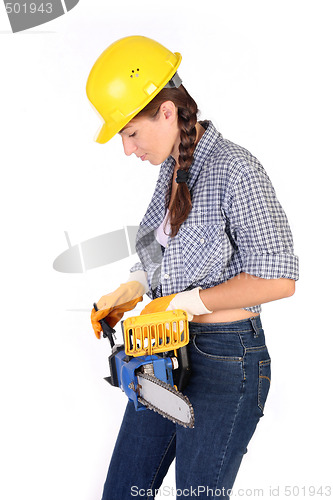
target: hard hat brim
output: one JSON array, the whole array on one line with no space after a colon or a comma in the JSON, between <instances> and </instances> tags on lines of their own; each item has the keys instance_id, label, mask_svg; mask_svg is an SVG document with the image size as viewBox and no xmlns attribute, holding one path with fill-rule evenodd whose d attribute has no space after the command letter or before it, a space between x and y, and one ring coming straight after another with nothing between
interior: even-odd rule
<instances>
[{"instance_id":1,"label":"hard hat brim","mask_svg":"<svg viewBox=\"0 0 333 500\"><path fill-rule=\"evenodd\" d=\"M104 123L100 129L98 131L94 140L98 143L100 144L104 144L106 143L115 135L114 130L110 129L110 128L107 123Z\"/></svg>"}]
</instances>

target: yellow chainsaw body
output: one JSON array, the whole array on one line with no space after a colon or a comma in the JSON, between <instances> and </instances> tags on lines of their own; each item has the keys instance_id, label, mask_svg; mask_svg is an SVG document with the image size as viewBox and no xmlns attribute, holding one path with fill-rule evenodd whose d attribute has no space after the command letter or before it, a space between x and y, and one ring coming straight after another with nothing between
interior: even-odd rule
<instances>
[{"instance_id":1,"label":"yellow chainsaw body","mask_svg":"<svg viewBox=\"0 0 333 500\"><path fill-rule=\"evenodd\" d=\"M182 310L167 311L141 315L127 318L122 323L125 348L125 353L133 357L150 355L177 349L186 345L189 341L189 330L187 313Z\"/></svg>"}]
</instances>

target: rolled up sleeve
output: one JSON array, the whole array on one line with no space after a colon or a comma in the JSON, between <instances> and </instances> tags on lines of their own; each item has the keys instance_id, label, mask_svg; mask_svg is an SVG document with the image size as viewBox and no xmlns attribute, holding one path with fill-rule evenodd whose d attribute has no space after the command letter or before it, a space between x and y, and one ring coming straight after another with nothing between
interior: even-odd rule
<instances>
[{"instance_id":1,"label":"rolled up sleeve","mask_svg":"<svg viewBox=\"0 0 333 500\"><path fill-rule=\"evenodd\" d=\"M248 166L242 170L233 186L227 209L230 227L230 235L238 249L242 262L242 271L255 276L268 279L287 278L297 280L299 276L299 264L298 257L294 255L293 238L286 215L278 200L270 179L264 169L259 164Z\"/></svg>"}]
</instances>

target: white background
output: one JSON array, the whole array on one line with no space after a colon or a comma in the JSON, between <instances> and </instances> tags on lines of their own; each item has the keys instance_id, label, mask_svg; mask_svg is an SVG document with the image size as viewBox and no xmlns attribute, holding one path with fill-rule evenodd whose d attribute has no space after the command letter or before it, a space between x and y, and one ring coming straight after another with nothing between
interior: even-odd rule
<instances>
[{"instance_id":1,"label":"white background","mask_svg":"<svg viewBox=\"0 0 333 500\"><path fill-rule=\"evenodd\" d=\"M184 57L178 73L201 109L201 119L211 119L225 137L249 149L263 163L275 187L293 230L296 254L300 257L300 277L294 297L265 305L262 318L272 361L272 385L266 409L245 458L233 489L248 489L247 497L255 497L254 489L262 488L269 499L270 489L280 487L279 496L284 499L284 485L299 486L299 498L311 498L301 487L328 485L331 480L331 375L332 327L330 316L332 305L331 279L332 153L332 2L248 0L193 1L82 0L72 11L52 22L21 33L12 34L4 7L0 4L1 102L1 325L1 426L0 447L2 458L0 496L6 500L25 498L37 500L99 500L126 399L122 393L102 381L108 373L109 346L106 340L97 341L90 325L89 312L92 302L124 281L135 257L81 274L61 274L52 269L53 260L68 246L63 232L67 230L72 244L133 224L138 224L151 197L159 168L124 156L119 136L102 147L92 141L100 122L85 96L85 82L96 57L111 43L120 37L136 34L150 36ZM174 486L173 467L163 484Z\"/></svg>"}]
</instances>

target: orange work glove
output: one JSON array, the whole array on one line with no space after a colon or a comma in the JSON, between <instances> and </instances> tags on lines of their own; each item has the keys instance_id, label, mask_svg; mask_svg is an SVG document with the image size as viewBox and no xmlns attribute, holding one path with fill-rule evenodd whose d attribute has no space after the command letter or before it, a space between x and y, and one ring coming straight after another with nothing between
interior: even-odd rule
<instances>
[{"instance_id":1,"label":"orange work glove","mask_svg":"<svg viewBox=\"0 0 333 500\"><path fill-rule=\"evenodd\" d=\"M105 318L108 324L113 328L120 320L123 316L125 312L134 309L138 302L142 301L144 297L140 296L125 303L104 309L96 311L93 307L91 314L91 322L96 336L99 340L101 337L102 328L99 321Z\"/></svg>"},{"instance_id":2,"label":"orange work glove","mask_svg":"<svg viewBox=\"0 0 333 500\"><path fill-rule=\"evenodd\" d=\"M101 297L97 303L97 312L94 308L91 313L91 320L94 331L97 338L100 338L100 334L102 330L99 321L105 318L109 325L113 328L118 321L123 317L124 312L131 310L135 307L138 302L143 300L143 296L149 289L147 278L147 273L142 270L138 270L130 273L128 281L122 284L114 291Z\"/></svg>"},{"instance_id":3,"label":"orange work glove","mask_svg":"<svg viewBox=\"0 0 333 500\"><path fill-rule=\"evenodd\" d=\"M97 307L99 310L108 309L120 305L124 304L138 297L142 297L147 290L140 282L133 280L127 282L122 284L114 291L108 294L101 297L97 303Z\"/></svg>"},{"instance_id":4,"label":"orange work glove","mask_svg":"<svg viewBox=\"0 0 333 500\"><path fill-rule=\"evenodd\" d=\"M176 295L177 294L171 294L173 295L169 295L157 298L148 303L145 307L141 312L141 316L143 314L150 314L152 313L166 311L171 301Z\"/></svg>"},{"instance_id":5,"label":"orange work glove","mask_svg":"<svg viewBox=\"0 0 333 500\"><path fill-rule=\"evenodd\" d=\"M195 315L199 315L212 313L212 311L208 310L204 304L199 294L201 288L198 287L188 291L179 292L179 293L157 298L152 301L142 310L141 314L147 314L156 312L167 311L178 309L183 310L187 313L189 322L191 321Z\"/></svg>"}]
</instances>

